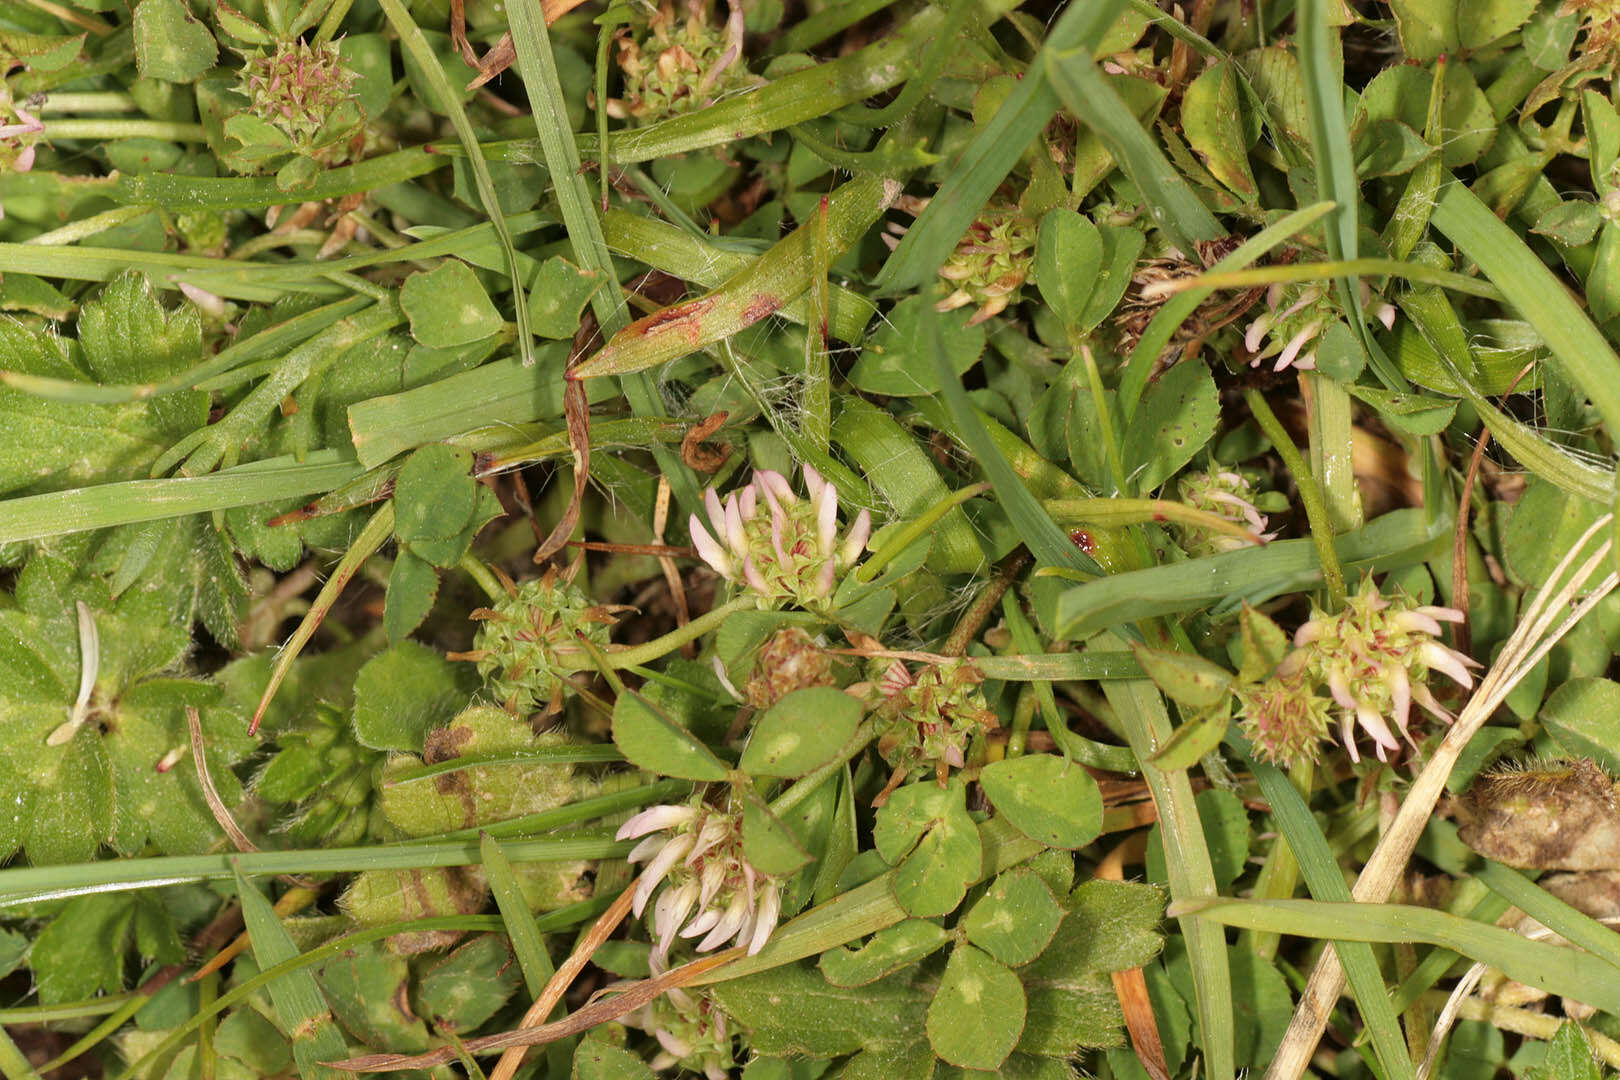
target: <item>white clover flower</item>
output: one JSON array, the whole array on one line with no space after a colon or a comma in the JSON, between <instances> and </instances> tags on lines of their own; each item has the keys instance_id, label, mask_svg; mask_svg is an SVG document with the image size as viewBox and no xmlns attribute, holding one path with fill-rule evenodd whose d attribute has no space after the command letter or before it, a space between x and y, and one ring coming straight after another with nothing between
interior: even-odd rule
<instances>
[{"instance_id":1,"label":"white clover flower","mask_svg":"<svg viewBox=\"0 0 1620 1080\"><path fill-rule=\"evenodd\" d=\"M656 1071L678 1069L703 1073L707 1080L727 1080L735 1063L734 1037L725 1012L709 993L672 988L625 1019L627 1023L652 1034L661 1049L649 1064ZM651 973L656 977L667 969L662 957L655 956L650 959Z\"/></svg>"},{"instance_id":2,"label":"white clover flower","mask_svg":"<svg viewBox=\"0 0 1620 1080\"><path fill-rule=\"evenodd\" d=\"M699 554L719 575L754 592L763 608L788 600L814 607L830 598L840 570L853 566L863 552L872 527L869 511L862 509L840 543L838 539L838 499L835 485L824 480L815 469L806 464L802 470L809 499L799 498L783 473L757 469L750 484L720 500L712 487L704 495L709 527L694 513L688 522L691 535Z\"/></svg>"},{"instance_id":3,"label":"white clover flower","mask_svg":"<svg viewBox=\"0 0 1620 1080\"><path fill-rule=\"evenodd\" d=\"M1244 333L1244 348L1251 354L1250 367L1257 366L1264 360L1275 357L1273 371L1280 372L1291 366L1298 370L1315 369L1315 350L1306 347L1316 340L1337 316L1337 306L1331 299L1326 283L1312 283L1302 287L1290 298L1290 287L1277 282L1267 289L1267 310L1249 324ZM1396 313L1394 306L1381 300L1374 304L1369 286L1363 281L1358 284L1363 306L1387 329L1393 329Z\"/></svg>"},{"instance_id":4,"label":"white clover flower","mask_svg":"<svg viewBox=\"0 0 1620 1080\"><path fill-rule=\"evenodd\" d=\"M633 895L632 912L640 918L654 892L668 881L653 908L654 956L662 963L677 935L686 938L702 937L695 948L702 953L730 942L747 946L749 956L760 952L776 925L781 911L781 887L775 878L757 871L743 854L741 814L719 810L697 801L691 804L653 806L633 816L618 829L617 839L645 838L628 855L630 863L647 861Z\"/></svg>"},{"instance_id":5,"label":"white clover flower","mask_svg":"<svg viewBox=\"0 0 1620 1080\"><path fill-rule=\"evenodd\" d=\"M1186 473L1179 481L1180 498L1189 506L1248 526L1262 544L1276 538L1277 532L1267 532L1268 519L1253 503L1255 492L1249 481L1238 473L1228 470ZM1177 529L1189 553L1196 555L1221 553L1255 545L1253 540L1197 526L1180 525Z\"/></svg>"},{"instance_id":6,"label":"white clover flower","mask_svg":"<svg viewBox=\"0 0 1620 1080\"><path fill-rule=\"evenodd\" d=\"M1368 578L1339 614L1318 613L1294 635L1295 650L1281 664L1278 673L1288 678L1303 672L1312 682L1325 686L1340 709L1340 733L1353 762L1360 760L1354 738L1356 725L1373 738L1379 760L1400 746L1385 717L1392 718L1401 736L1414 745L1408 727L1413 701L1447 724L1454 719L1427 688L1428 673L1438 670L1467 690L1474 684L1469 669L1481 666L1476 661L1438 641L1442 622L1462 622L1465 616L1454 608L1429 605L1414 606L1404 599L1394 602L1383 598Z\"/></svg>"}]
</instances>

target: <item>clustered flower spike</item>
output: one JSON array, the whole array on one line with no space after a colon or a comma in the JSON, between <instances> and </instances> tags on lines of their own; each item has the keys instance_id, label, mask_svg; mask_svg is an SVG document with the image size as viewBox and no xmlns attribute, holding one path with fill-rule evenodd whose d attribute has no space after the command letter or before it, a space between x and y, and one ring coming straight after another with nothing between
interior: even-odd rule
<instances>
[{"instance_id":1,"label":"clustered flower spike","mask_svg":"<svg viewBox=\"0 0 1620 1080\"><path fill-rule=\"evenodd\" d=\"M565 676L592 665L588 655L577 643L580 636L599 647L607 645L614 608L593 604L583 591L551 570L541 577L516 585L506 581L509 595L492 609L475 609L471 617L481 622L473 651L451 654L452 659L475 661L496 699L511 711L524 716L538 708L559 704L567 685Z\"/></svg>"},{"instance_id":2,"label":"clustered flower spike","mask_svg":"<svg viewBox=\"0 0 1620 1080\"><path fill-rule=\"evenodd\" d=\"M638 41L629 30L621 31L618 40L618 63L623 76L624 97L606 102L608 115L644 124L703 107L756 81L740 61L745 28L743 9L733 1L723 28L712 26L704 0L688 0L684 19L677 16L673 4L666 0L650 17L645 37Z\"/></svg>"},{"instance_id":3,"label":"clustered flower spike","mask_svg":"<svg viewBox=\"0 0 1620 1080\"><path fill-rule=\"evenodd\" d=\"M830 598L839 572L853 565L863 552L871 530L870 512L862 509L842 540L838 540L838 500L836 488L808 464L802 470L809 499L799 498L783 473L757 469L750 484L731 494L722 502L712 487L704 493L709 528L695 513L689 520L690 534L701 557L721 576L752 591L765 608L787 600L814 607Z\"/></svg>"},{"instance_id":4,"label":"clustered flower spike","mask_svg":"<svg viewBox=\"0 0 1620 1080\"><path fill-rule=\"evenodd\" d=\"M651 1034L659 1043L660 1051L649 1064L656 1071L675 1069L703 1073L707 1080L727 1080L734 1065L733 1035L725 1012L708 992L671 988L628 1018L627 1022ZM651 968L654 975L662 974L663 965L655 958Z\"/></svg>"},{"instance_id":5,"label":"clustered flower spike","mask_svg":"<svg viewBox=\"0 0 1620 1080\"><path fill-rule=\"evenodd\" d=\"M995 711L988 706L980 686L983 676L970 660L955 659L926 666L914 674L902 661L891 662L875 685L880 698L876 715L883 724L876 744L879 753L893 769L890 780L874 805L882 805L890 792L910 778L931 771L943 786L951 769L965 767L967 749L974 736L991 732L999 726Z\"/></svg>"},{"instance_id":6,"label":"clustered flower spike","mask_svg":"<svg viewBox=\"0 0 1620 1080\"><path fill-rule=\"evenodd\" d=\"M776 879L755 869L744 854L741 811L720 810L702 802L701 792L691 803L653 806L634 815L617 831L618 840L644 838L629 854L629 862L647 862L633 893L632 912L639 918L654 892L664 885L654 908L655 963L663 963L676 936L698 939L697 952L709 951L730 942L747 946L749 956L760 952L777 924L781 907L781 888Z\"/></svg>"},{"instance_id":7,"label":"clustered flower spike","mask_svg":"<svg viewBox=\"0 0 1620 1080\"><path fill-rule=\"evenodd\" d=\"M938 272L955 289L935 306L937 310L944 312L971 304L979 305L968 325L976 325L998 314L1017 300L1021 286L1033 279L1037 221L1016 208L987 210L973 222Z\"/></svg>"},{"instance_id":8,"label":"clustered flower spike","mask_svg":"<svg viewBox=\"0 0 1620 1080\"><path fill-rule=\"evenodd\" d=\"M273 53L247 56L239 89L249 98L249 112L287 137L293 151L315 157L323 164L340 164L348 157L345 142L359 132L363 119L353 97L352 87L357 75L343 60L337 45L327 42L311 45L298 40L279 44Z\"/></svg>"},{"instance_id":9,"label":"clustered flower spike","mask_svg":"<svg viewBox=\"0 0 1620 1080\"><path fill-rule=\"evenodd\" d=\"M1481 666L1469 657L1442 644L1440 622L1461 622L1464 617L1457 609L1385 599L1368 578L1338 614L1317 613L1294 634L1294 650L1282 661L1275 678L1288 681L1302 678L1311 688L1325 688L1338 710L1341 737L1353 761L1360 760L1354 736L1357 725L1373 740L1380 762L1400 745L1388 721L1414 747L1408 726L1413 702L1448 724L1453 718L1426 686L1430 671L1439 671L1467 690L1474 684L1469 669Z\"/></svg>"},{"instance_id":10,"label":"clustered flower spike","mask_svg":"<svg viewBox=\"0 0 1620 1080\"><path fill-rule=\"evenodd\" d=\"M38 137L45 131L45 125L28 107L34 100L18 101L13 99L2 76L18 63L13 60L0 75L0 121L9 116L15 117L13 121L0 123L0 168L20 173L30 171L35 163Z\"/></svg>"},{"instance_id":11,"label":"clustered flower spike","mask_svg":"<svg viewBox=\"0 0 1620 1080\"><path fill-rule=\"evenodd\" d=\"M1315 693L1302 670L1287 676L1277 675L1253 684L1236 686L1235 690L1241 727L1260 759L1285 767L1301 761L1317 759L1322 740L1328 733L1331 701Z\"/></svg>"},{"instance_id":12,"label":"clustered flower spike","mask_svg":"<svg viewBox=\"0 0 1620 1080\"><path fill-rule=\"evenodd\" d=\"M1326 282L1309 282L1302 286L1275 282L1266 292L1267 309L1251 322L1245 330L1244 347L1251 354L1250 367L1274 357L1273 370L1279 372L1291 366L1297 370L1310 370L1315 368L1316 353L1313 344L1340 314ZM1393 328L1397 309L1381 300L1374 304L1369 286L1362 280L1360 287L1362 305L1387 329Z\"/></svg>"},{"instance_id":13,"label":"clustered flower spike","mask_svg":"<svg viewBox=\"0 0 1620 1080\"><path fill-rule=\"evenodd\" d=\"M1254 504L1255 491L1249 481L1241 474L1228 470L1186 473L1179 481L1181 500L1189 506L1248 526L1263 543L1274 539L1278 533L1266 531L1268 519ZM1216 554L1254 545L1252 540L1197 526L1184 525L1177 527L1184 545L1192 555Z\"/></svg>"}]
</instances>

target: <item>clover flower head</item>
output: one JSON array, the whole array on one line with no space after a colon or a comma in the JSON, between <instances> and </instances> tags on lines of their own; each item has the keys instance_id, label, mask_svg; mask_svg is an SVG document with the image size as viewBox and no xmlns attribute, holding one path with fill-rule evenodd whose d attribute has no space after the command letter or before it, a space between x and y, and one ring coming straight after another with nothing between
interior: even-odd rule
<instances>
[{"instance_id":1,"label":"clover flower head","mask_svg":"<svg viewBox=\"0 0 1620 1080\"><path fill-rule=\"evenodd\" d=\"M707 1080L727 1080L735 1063L734 1034L729 1025L729 1018L717 1001L706 991L675 988L669 990L627 1018L627 1022L651 1034L659 1043L660 1051L649 1064L656 1071L675 1069L703 1073ZM664 963L655 955L651 965L653 975L663 974Z\"/></svg>"},{"instance_id":2,"label":"clover flower head","mask_svg":"<svg viewBox=\"0 0 1620 1080\"><path fill-rule=\"evenodd\" d=\"M974 736L992 731L999 726L995 712L988 706L980 686L984 677L970 660L955 659L927 666L914 673L900 660L889 664L875 684L879 699L876 713L883 726L876 745L881 756L894 770L888 787L878 798L886 800L887 793L914 775L931 770L943 786L951 769L965 767L968 746Z\"/></svg>"},{"instance_id":3,"label":"clover flower head","mask_svg":"<svg viewBox=\"0 0 1620 1080\"><path fill-rule=\"evenodd\" d=\"M644 124L700 108L756 81L740 62L744 35L744 11L738 3L730 3L727 21L721 28L712 25L704 0L688 0L684 19L667 0L648 19L646 33L639 38L627 29L618 35L618 62L623 78L624 98L606 101L608 115Z\"/></svg>"},{"instance_id":4,"label":"clover flower head","mask_svg":"<svg viewBox=\"0 0 1620 1080\"><path fill-rule=\"evenodd\" d=\"M939 271L939 275L953 286L953 291L936 305L936 310L945 312L971 304L980 305L967 324L976 325L998 314L1018 299L1020 288L1033 278L1037 222L1016 208L989 208L971 224Z\"/></svg>"},{"instance_id":5,"label":"clover flower head","mask_svg":"<svg viewBox=\"0 0 1620 1080\"><path fill-rule=\"evenodd\" d=\"M486 678L496 699L512 712L526 714L538 708L558 704L567 687L566 676L590 665L588 655L577 646L580 636L598 646L606 646L615 608L593 604L583 591L552 569L541 577L518 585L506 580L508 596L491 609L476 609L470 617L481 622L473 651L451 654L451 658L476 662L480 675Z\"/></svg>"},{"instance_id":6,"label":"clover flower head","mask_svg":"<svg viewBox=\"0 0 1620 1080\"><path fill-rule=\"evenodd\" d=\"M722 576L751 590L763 609L788 600L809 606L820 606L831 596L839 571L852 566L864 549L871 530L870 513L863 508L840 542L838 535L838 500L836 487L807 464L802 471L809 498L798 497L785 475L771 470L756 470L751 483L721 500L711 487L704 494L708 528L696 513L689 520L690 534L701 557Z\"/></svg>"},{"instance_id":7,"label":"clover flower head","mask_svg":"<svg viewBox=\"0 0 1620 1080\"><path fill-rule=\"evenodd\" d=\"M1259 758L1285 768L1304 760L1317 760L1322 738L1328 733L1331 702L1314 692L1302 670L1287 676L1276 674L1256 683L1235 688L1240 725Z\"/></svg>"},{"instance_id":8,"label":"clover flower head","mask_svg":"<svg viewBox=\"0 0 1620 1080\"><path fill-rule=\"evenodd\" d=\"M653 909L654 958L662 964L676 936L698 938L697 951L706 952L731 941L756 955L764 946L781 915L781 887L776 879L755 869L744 854L741 811L720 810L702 802L701 794L690 803L653 806L634 815L618 829L617 839L642 839L628 856L630 863L647 862L633 893L632 912L639 918L655 891L664 886Z\"/></svg>"},{"instance_id":9,"label":"clover flower head","mask_svg":"<svg viewBox=\"0 0 1620 1080\"><path fill-rule=\"evenodd\" d=\"M249 54L243 69L239 89L249 100L248 112L282 133L294 152L316 157L322 164L341 164L348 158L344 144L358 133L364 121L351 90L358 74L343 60L337 44L326 42L312 45L301 41L280 42L273 52Z\"/></svg>"},{"instance_id":10,"label":"clover flower head","mask_svg":"<svg viewBox=\"0 0 1620 1080\"><path fill-rule=\"evenodd\" d=\"M1316 353L1312 345L1340 315L1328 285L1322 282L1309 282L1302 285L1275 283L1266 292L1267 309L1248 324L1244 336L1244 348L1251 354L1250 367L1274 358L1273 370L1279 372L1291 366L1297 370L1315 369ZM1382 300L1374 302L1369 286L1363 280L1359 286L1363 306L1388 329L1392 329L1397 309Z\"/></svg>"},{"instance_id":11,"label":"clover flower head","mask_svg":"<svg viewBox=\"0 0 1620 1080\"><path fill-rule=\"evenodd\" d=\"M1456 608L1413 604L1403 597L1392 601L1381 596L1369 577L1338 614L1318 613L1294 633L1294 649L1278 668L1283 677L1302 675L1315 685L1325 686L1339 710L1340 733L1353 762L1360 760L1354 738L1357 725L1373 739L1379 761L1386 760L1386 751L1400 748L1386 718L1392 719L1401 736L1414 745L1408 727L1413 701L1447 724L1453 718L1426 686L1430 671L1439 671L1467 690L1474 684L1469 670L1481 665L1440 642L1441 622L1462 622L1464 617Z\"/></svg>"},{"instance_id":12,"label":"clover flower head","mask_svg":"<svg viewBox=\"0 0 1620 1080\"><path fill-rule=\"evenodd\" d=\"M1274 539L1278 533L1266 531L1268 520L1256 507L1252 501L1256 494L1252 485L1245 477L1233 470L1215 470L1184 474L1179 482L1181 500L1190 506L1247 526L1264 542ZM1189 553L1196 555L1215 554L1253 545L1253 541L1198 526L1180 526L1178 531Z\"/></svg>"},{"instance_id":13,"label":"clover flower head","mask_svg":"<svg viewBox=\"0 0 1620 1080\"><path fill-rule=\"evenodd\" d=\"M0 90L0 113L8 109L16 118L15 122L0 124L0 162L9 162L9 170L20 173L30 171L35 161L37 152L36 141L45 130L45 124L26 107L27 103L13 101L7 92Z\"/></svg>"}]
</instances>

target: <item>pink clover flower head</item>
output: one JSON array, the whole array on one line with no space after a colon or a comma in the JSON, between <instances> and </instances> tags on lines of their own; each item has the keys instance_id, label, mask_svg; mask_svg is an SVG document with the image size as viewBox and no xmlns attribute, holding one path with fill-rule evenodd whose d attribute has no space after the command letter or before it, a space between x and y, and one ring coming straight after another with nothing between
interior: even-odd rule
<instances>
[{"instance_id":1,"label":"pink clover flower head","mask_svg":"<svg viewBox=\"0 0 1620 1080\"><path fill-rule=\"evenodd\" d=\"M1261 544L1277 537L1277 531L1267 531L1268 517L1258 510L1253 501L1257 493L1247 478L1232 470L1213 469L1209 471L1184 474L1179 481L1180 499L1189 506L1227 519L1244 526L1256 535ZM1177 525L1176 530L1185 548L1193 555L1217 554L1255 545L1255 541L1200 526Z\"/></svg>"},{"instance_id":2,"label":"pink clover flower head","mask_svg":"<svg viewBox=\"0 0 1620 1080\"><path fill-rule=\"evenodd\" d=\"M750 956L762 950L781 914L781 887L776 879L755 869L743 853L741 811L723 811L703 803L700 794L691 803L653 806L634 815L618 829L617 839L641 839L628 857L631 863L646 862L632 897L632 911L639 919L655 893L659 895L653 906L654 959L664 962L676 937L701 938L694 947L702 953L729 943L747 947Z\"/></svg>"},{"instance_id":3,"label":"pink clover flower head","mask_svg":"<svg viewBox=\"0 0 1620 1080\"><path fill-rule=\"evenodd\" d=\"M1250 355L1250 366L1258 366L1264 361L1270 361L1274 371L1279 372L1291 367L1297 370L1310 370L1316 367L1315 344L1333 323L1342 321L1344 316L1327 283L1323 282L1274 283L1266 293L1267 309L1248 324L1243 335L1244 348ZM1361 281L1359 287L1363 310L1387 329L1393 329L1397 311L1393 305L1373 295L1366 281Z\"/></svg>"},{"instance_id":4,"label":"pink clover flower head","mask_svg":"<svg viewBox=\"0 0 1620 1080\"><path fill-rule=\"evenodd\" d=\"M1317 759L1322 739L1328 734L1330 701L1316 694L1301 670L1285 673L1281 670L1265 680L1249 685L1240 685L1235 690L1239 723L1259 758L1285 768L1301 761Z\"/></svg>"},{"instance_id":5,"label":"pink clover flower head","mask_svg":"<svg viewBox=\"0 0 1620 1080\"><path fill-rule=\"evenodd\" d=\"M705 989L671 989L625 1018L626 1023L646 1031L658 1042L660 1049L649 1064L656 1072L677 1069L683 1072L701 1073L709 1080L724 1080L731 1075L735 1064L734 1033L730 1019L718 1002ZM663 974L667 967L662 957L654 956L651 960L651 973L655 976Z\"/></svg>"},{"instance_id":6,"label":"pink clover flower head","mask_svg":"<svg viewBox=\"0 0 1620 1080\"><path fill-rule=\"evenodd\" d=\"M839 574L853 566L864 550L871 531L870 511L862 509L840 539L838 532L838 494L835 486L808 464L801 469L808 497L801 497L782 473L757 469L750 483L722 500L712 488L704 493L705 519L694 513L688 523L697 552L719 575L755 594L762 609L790 602L809 607L824 607L833 593Z\"/></svg>"},{"instance_id":7,"label":"pink clover flower head","mask_svg":"<svg viewBox=\"0 0 1620 1080\"><path fill-rule=\"evenodd\" d=\"M1474 685L1471 670L1481 666L1466 655L1445 645L1439 638L1442 622L1463 622L1464 615L1454 608L1414 604L1406 597L1384 598L1368 577L1337 615L1318 612L1294 633L1294 650L1278 670L1326 689L1337 709L1340 733L1353 762L1358 761L1357 728L1372 739L1379 761L1387 760L1386 752L1400 749L1396 732L1415 748L1409 727L1413 702L1448 724L1453 718L1428 688L1429 673L1440 672L1466 690Z\"/></svg>"}]
</instances>

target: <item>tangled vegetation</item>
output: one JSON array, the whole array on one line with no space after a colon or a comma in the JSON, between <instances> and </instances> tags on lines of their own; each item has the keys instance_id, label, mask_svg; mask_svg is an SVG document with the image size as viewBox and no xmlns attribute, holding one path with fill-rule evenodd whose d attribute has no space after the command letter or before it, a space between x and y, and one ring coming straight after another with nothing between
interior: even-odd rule
<instances>
[{"instance_id":1,"label":"tangled vegetation","mask_svg":"<svg viewBox=\"0 0 1620 1080\"><path fill-rule=\"evenodd\" d=\"M1603 0L506 0L0 0L0 807L0 1073L8 1080L328 1080L368 1073L564 1080L834 1080L1323 1078L1598 1080L1620 1066L1620 560L1613 541L1620 367L1620 6Z\"/></svg>"}]
</instances>

